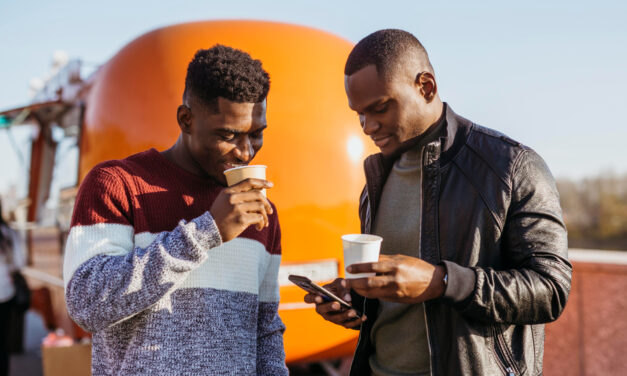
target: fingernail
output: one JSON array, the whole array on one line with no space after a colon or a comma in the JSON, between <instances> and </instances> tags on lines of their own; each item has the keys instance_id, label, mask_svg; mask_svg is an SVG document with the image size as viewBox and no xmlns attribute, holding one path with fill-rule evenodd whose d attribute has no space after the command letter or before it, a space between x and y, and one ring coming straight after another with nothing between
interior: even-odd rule
<instances>
[{"instance_id":1,"label":"fingernail","mask_svg":"<svg viewBox=\"0 0 627 376\"><path fill-rule=\"evenodd\" d=\"M347 272L352 273L352 267L350 266L349 265L346 269Z\"/></svg>"},{"instance_id":2,"label":"fingernail","mask_svg":"<svg viewBox=\"0 0 627 376\"><path fill-rule=\"evenodd\" d=\"M348 302L351 302L351 296L350 294L347 294L344 296L344 300Z\"/></svg>"},{"instance_id":3,"label":"fingernail","mask_svg":"<svg viewBox=\"0 0 627 376\"><path fill-rule=\"evenodd\" d=\"M356 316L356 312L352 310L351 309L348 313L348 317L354 317Z\"/></svg>"}]
</instances>

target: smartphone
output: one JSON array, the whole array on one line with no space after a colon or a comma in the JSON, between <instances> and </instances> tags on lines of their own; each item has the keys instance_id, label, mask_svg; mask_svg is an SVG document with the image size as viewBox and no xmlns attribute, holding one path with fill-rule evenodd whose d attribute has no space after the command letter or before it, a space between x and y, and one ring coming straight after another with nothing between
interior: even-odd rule
<instances>
[{"instance_id":1,"label":"smartphone","mask_svg":"<svg viewBox=\"0 0 627 376\"><path fill-rule=\"evenodd\" d=\"M361 317L362 313L357 309L352 306L347 302L340 298L330 291L316 284L306 277L298 275L289 275L288 278L289 280L304 290L308 292L322 297L326 302L335 301L339 303L342 309L354 309L357 313L357 317Z\"/></svg>"}]
</instances>

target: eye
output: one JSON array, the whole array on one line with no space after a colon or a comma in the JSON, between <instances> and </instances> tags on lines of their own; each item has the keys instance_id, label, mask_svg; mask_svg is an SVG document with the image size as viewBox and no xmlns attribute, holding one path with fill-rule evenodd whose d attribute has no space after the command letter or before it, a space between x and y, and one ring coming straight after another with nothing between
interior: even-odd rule
<instances>
[{"instance_id":1,"label":"eye","mask_svg":"<svg viewBox=\"0 0 627 376\"><path fill-rule=\"evenodd\" d=\"M373 113L378 114L382 114L386 112L389 106L387 102L377 106L373 109Z\"/></svg>"},{"instance_id":2,"label":"eye","mask_svg":"<svg viewBox=\"0 0 627 376\"><path fill-rule=\"evenodd\" d=\"M225 133L221 133L220 137L225 141L230 141L234 139L236 134L228 132L223 132Z\"/></svg>"}]
</instances>

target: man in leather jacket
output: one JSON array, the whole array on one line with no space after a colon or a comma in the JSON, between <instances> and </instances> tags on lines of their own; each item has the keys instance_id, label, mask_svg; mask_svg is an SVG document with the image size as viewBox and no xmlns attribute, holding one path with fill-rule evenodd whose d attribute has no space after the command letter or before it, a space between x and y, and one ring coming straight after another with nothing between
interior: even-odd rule
<instances>
[{"instance_id":1,"label":"man in leather jacket","mask_svg":"<svg viewBox=\"0 0 627 376\"><path fill-rule=\"evenodd\" d=\"M388 29L375 32L358 43L349 55L345 70L345 85L350 107L358 113L363 131L382 151L365 159L366 186L361 196L359 212L362 232L384 236L379 262L350 265L346 270L352 273L375 272L375 276L356 279L338 279L327 286L362 309L365 314L358 318L354 310L341 310L339 304L308 293L304 301L316 304L316 311L327 320L348 328L360 329L360 336L350 375L542 375L544 323L556 320L564 309L570 291L572 267L567 259L567 238L554 179L542 158L531 149L495 131L480 126L458 115L439 98L434 72L424 48L414 36L404 31Z\"/></svg>"}]
</instances>

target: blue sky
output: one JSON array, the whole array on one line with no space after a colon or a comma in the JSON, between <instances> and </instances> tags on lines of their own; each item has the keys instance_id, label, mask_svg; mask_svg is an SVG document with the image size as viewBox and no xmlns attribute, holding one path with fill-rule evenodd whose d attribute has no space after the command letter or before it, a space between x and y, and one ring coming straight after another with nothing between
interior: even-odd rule
<instances>
[{"instance_id":1,"label":"blue sky","mask_svg":"<svg viewBox=\"0 0 627 376\"><path fill-rule=\"evenodd\" d=\"M622 112L627 100L627 1L531 1L519 2L485 1L473 5L466 1L431 2L421 1L237 1L180 1L161 4L154 1L113 1L103 2L69 1L16 1L0 0L0 44L2 51L0 62L0 109L28 103L28 86L31 78L44 76L49 69L54 50L66 50L71 57L95 64L103 63L125 44L143 33L160 26L204 19L258 19L288 22L310 26L331 32L354 42L371 32L383 28L401 28L414 33L429 51L435 69L441 96L460 114L483 125L497 129L537 150L557 177L579 178L604 172L627 173L627 155L624 144L627 139L627 121ZM0 193L22 173L5 131L0 131ZM26 135L14 132L18 143L24 143Z\"/></svg>"}]
</instances>

